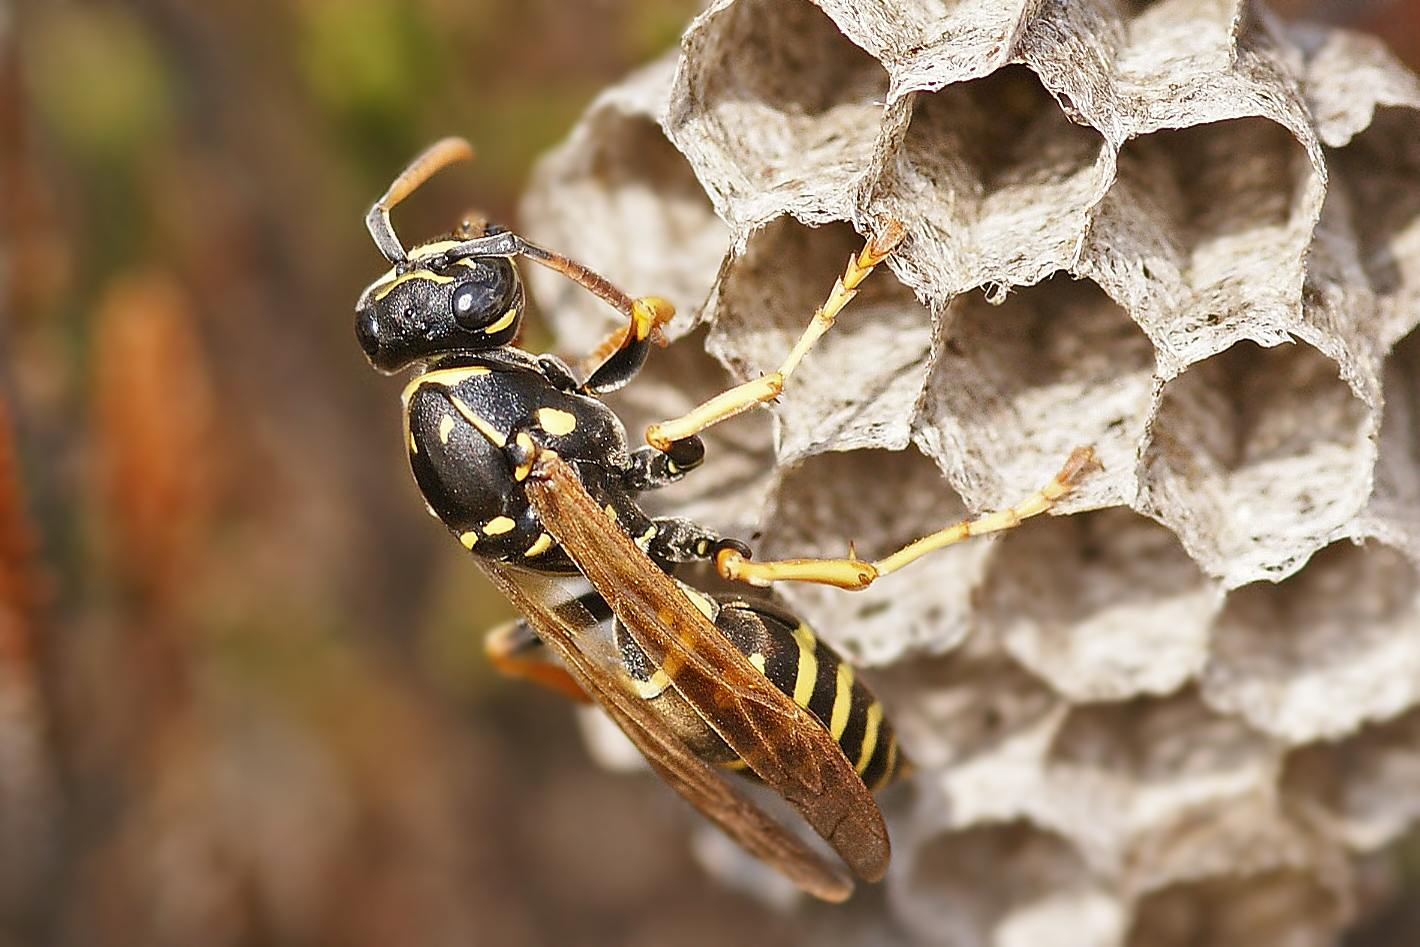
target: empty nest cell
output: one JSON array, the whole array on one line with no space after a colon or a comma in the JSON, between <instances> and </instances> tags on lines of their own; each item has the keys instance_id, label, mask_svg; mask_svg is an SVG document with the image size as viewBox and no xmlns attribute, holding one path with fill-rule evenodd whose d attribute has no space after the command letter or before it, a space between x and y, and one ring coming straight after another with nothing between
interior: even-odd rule
<instances>
[{"instance_id":1,"label":"empty nest cell","mask_svg":"<svg viewBox=\"0 0 1420 947\"><path fill-rule=\"evenodd\" d=\"M844 36L826 14L806 0L743 0L707 12L685 37L684 55L667 117L667 130L696 166L719 211L735 228L756 224L789 209L802 219L828 220L848 217L852 192L823 194L814 189L817 181L859 171L867 165L889 85L883 66Z\"/></svg>"},{"instance_id":2,"label":"empty nest cell","mask_svg":"<svg viewBox=\"0 0 1420 947\"><path fill-rule=\"evenodd\" d=\"M1305 745L1289 755L1281 784L1286 800L1340 838L1354 851L1371 852L1400 838L1420 816L1420 797L1414 790L1420 783L1420 710L1412 710L1394 720L1366 726L1349 739Z\"/></svg>"},{"instance_id":3,"label":"empty nest cell","mask_svg":"<svg viewBox=\"0 0 1420 947\"><path fill-rule=\"evenodd\" d=\"M1117 943L1126 919L1117 901L1092 886L1076 851L1068 842L1022 821L939 834L898 854L909 864L890 892L900 920L924 943L969 947L992 944L1014 947L1076 947Z\"/></svg>"},{"instance_id":4,"label":"empty nest cell","mask_svg":"<svg viewBox=\"0 0 1420 947\"><path fill-rule=\"evenodd\" d=\"M888 155L867 201L876 212L904 219L915 238L902 264L917 287L938 302L983 284L1029 285L1070 264L1088 224L1088 211L1108 183L1108 166L1098 162L1104 143L1097 131L1071 122L1032 72L1019 66L1004 68L984 78L951 85L936 92L915 93L902 105L911 115L897 142L888 145ZM1060 208L1056 215L1041 215L1042 206Z\"/></svg>"},{"instance_id":5,"label":"empty nest cell","mask_svg":"<svg viewBox=\"0 0 1420 947\"><path fill-rule=\"evenodd\" d=\"M789 463L813 453L869 447L903 448L909 441L912 414L926 377L931 347L931 317L884 265L863 283L859 293L805 358L773 408L778 424L780 462ZM741 379L751 379L777 369L843 272L848 260L862 249L865 240L844 223L812 228L782 216L754 233L743 252L727 263L714 303L715 322L707 345Z\"/></svg>"},{"instance_id":6,"label":"empty nest cell","mask_svg":"<svg viewBox=\"0 0 1420 947\"><path fill-rule=\"evenodd\" d=\"M842 557L852 550L867 560L890 553L925 534L963 518L968 512L939 469L916 449L898 451L864 450L818 454L781 473L764 518L766 530L756 549L760 558ZM990 543L974 541L940 550L859 592L782 582L778 589L814 627L858 664L884 664L911 650L942 650L959 642L969 629L973 592L980 581Z\"/></svg>"},{"instance_id":7,"label":"empty nest cell","mask_svg":"<svg viewBox=\"0 0 1420 947\"><path fill-rule=\"evenodd\" d=\"M1030 524L1003 537L991 561L979 601L982 627L998 636L1009 654L1071 701L1117 700L1145 693L1160 694L1174 691L1201 670L1207 658L1211 620L1222 600L1221 590L1196 567L1171 531L1126 508L1118 507Z\"/></svg>"},{"instance_id":8,"label":"empty nest cell","mask_svg":"<svg viewBox=\"0 0 1420 947\"><path fill-rule=\"evenodd\" d=\"M995 509L1018 502L1046 484L1075 446L1093 445L1104 468L1089 472L1071 503L1123 502L1134 497L1134 455L1145 428L1154 382L1154 351L1138 326L1091 281L1072 280L1062 274L1037 285L1016 290L995 305L980 291L956 298L945 313L937 357L919 411L914 440L943 467L974 509Z\"/></svg>"},{"instance_id":9,"label":"empty nest cell","mask_svg":"<svg viewBox=\"0 0 1420 947\"><path fill-rule=\"evenodd\" d=\"M669 78L666 65L655 65L608 92L594 104L567 142L540 160L521 210L529 238L566 254L597 271L631 295L657 295L671 301L679 314L666 330L673 337L688 330L708 294L730 238L683 155L669 142L656 120ZM540 308L554 323L561 350L576 360L592 350L612 328L621 325L621 317L593 295L561 275L531 264L522 268L534 288Z\"/></svg>"},{"instance_id":10,"label":"empty nest cell","mask_svg":"<svg viewBox=\"0 0 1420 947\"><path fill-rule=\"evenodd\" d=\"M1320 182L1305 150L1285 127L1257 116L1160 131L1128 141L1118 154L1118 177L1101 205L1088 252L1111 294L1124 301L1159 348L1166 376L1194 361L1214 354L1242 335L1280 342L1282 328L1295 322L1303 281L1305 256L1320 203Z\"/></svg>"},{"instance_id":11,"label":"empty nest cell","mask_svg":"<svg viewBox=\"0 0 1420 947\"><path fill-rule=\"evenodd\" d=\"M1365 406L1339 377L1336 363L1303 341L1266 349L1244 340L1167 382L1160 390L1151 431L1142 451L1141 481L1145 491L1145 510L1173 529L1199 565L1231 587L1261 578L1277 579L1295 569L1358 511L1368 495L1375 449L1371 439L1372 420Z\"/></svg>"},{"instance_id":12,"label":"empty nest cell","mask_svg":"<svg viewBox=\"0 0 1420 947\"><path fill-rule=\"evenodd\" d=\"M1259 729L1295 743L1346 735L1367 721L1391 718L1420 700L1420 578L1413 563L1395 548L1373 541L1358 545L1342 540L1318 552L1304 568L1281 583L1260 582L1232 591L1215 624L1212 653L1202 681L1205 699L1221 711L1238 714Z\"/></svg>"},{"instance_id":13,"label":"empty nest cell","mask_svg":"<svg viewBox=\"0 0 1420 947\"><path fill-rule=\"evenodd\" d=\"M1074 841L1097 874L1115 879L1122 891L1139 892L1214 873L1251 871L1295 862L1299 855L1293 829L1276 809L1273 785L1281 754L1279 745L1239 721L1216 714L1203 705L1193 688L1171 696L1072 708L1051 744L1033 818Z\"/></svg>"},{"instance_id":14,"label":"empty nest cell","mask_svg":"<svg viewBox=\"0 0 1420 947\"><path fill-rule=\"evenodd\" d=\"M1387 344L1414 327L1420 319L1420 219L1420 190L1413 183L1420 172L1420 113L1408 108L1379 108L1371 125L1328 156L1336 172L1332 186L1345 194L1352 206L1351 218L1359 245L1358 252L1389 328L1389 337L1379 341Z\"/></svg>"},{"instance_id":15,"label":"empty nest cell","mask_svg":"<svg viewBox=\"0 0 1420 947\"><path fill-rule=\"evenodd\" d=\"M1184 947L1202 944L1287 945L1291 947L1325 947L1335 942L1336 931L1347 915L1348 906L1344 897L1305 871L1278 869L1247 877L1219 877L1165 888L1140 901L1126 943L1130 947Z\"/></svg>"},{"instance_id":16,"label":"empty nest cell","mask_svg":"<svg viewBox=\"0 0 1420 947\"><path fill-rule=\"evenodd\" d=\"M938 656L921 656L874 672L873 681L894 715L895 725L904 747L919 770L941 779L942 788L951 798L952 825L962 825L980 818L1007 818L1019 815L1018 801L1002 799L1000 772L1021 768L1023 760L1042 760L1062 717L1061 700L1043 682L1032 676L984 636L973 636L952 652ZM988 795L974 796L974 786L983 786Z\"/></svg>"},{"instance_id":17,"label":"empty nest cell","mask_svg":"<svg viewBox=\"0 0 1420 947\"><path fill-rule=\"evenodd\" d=\"M1420 563L1420 329L1415 329L1400 340L1385 360L1382 373L1383 414L1379 439L1374 488L1367 512L1369 530L1380 537L1403 546L1415 562Z\"/></svg>"}]
</instances>

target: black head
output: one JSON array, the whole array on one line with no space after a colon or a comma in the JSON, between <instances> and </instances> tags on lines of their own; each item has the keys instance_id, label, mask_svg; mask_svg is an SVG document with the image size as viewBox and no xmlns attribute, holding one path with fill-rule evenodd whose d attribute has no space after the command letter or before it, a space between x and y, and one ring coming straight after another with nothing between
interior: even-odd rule
<instances>
[{"instance_id":1,"label":"black head","mask_svg":"<svg viewBox=\"0 0 1420 947\"><path fill-rule=\"evenodd\" d=\"M518 334L526 296L514 261L506 256L458 255L470 242L451 239L416 247L397 265L365 290L356 306L356 335L371 364L380 371L395 372L413 363L442 354L485 350L510 344Z\"/></svg>"},{"instance_id":2,"label":"black head","mask_svg":"<svg viewBox=\"0 0 1420 947\"><path fill-rule=\"evenodd\" d=\"M406 167L366 215L366 225L379 250L395 267L364 290L356 306L356 335L374 368L392 373L412 364L444 354L486 350L510 344L518 334L525 298L520 276L511 258L522 251L517 237L499 228L466 222L453 237L420 245L406 252L390 221L390 210L441 168L472 157L472 147L460 138L446 138L435 143Z\"/></svg>"}]
</instances>

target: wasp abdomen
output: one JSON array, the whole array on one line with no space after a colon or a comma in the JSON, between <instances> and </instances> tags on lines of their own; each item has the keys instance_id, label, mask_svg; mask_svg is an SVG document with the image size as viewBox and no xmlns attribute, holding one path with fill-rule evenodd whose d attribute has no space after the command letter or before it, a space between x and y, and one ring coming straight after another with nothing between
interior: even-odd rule
<instances>
[{"instance_id":1,"label":"wasp abdomen","mask_svg":"<svg viewBox=\"0 0 1420 947\"><path fill-rule=\"evenodd\" d=\"M775 687L813 714L829 731L868 788L875 792L894 781L905 770L896 737L879 701L838 653L818 639L801 619L770 601L725 595L708 596L690 588L686 593L707 603L717 628ZM743 761L677 696L667 675L647 658L620 626L615 633L622 660L641 697L654 702L696 754L714 764L743 770Z\"/></svg>"}]
</instances>

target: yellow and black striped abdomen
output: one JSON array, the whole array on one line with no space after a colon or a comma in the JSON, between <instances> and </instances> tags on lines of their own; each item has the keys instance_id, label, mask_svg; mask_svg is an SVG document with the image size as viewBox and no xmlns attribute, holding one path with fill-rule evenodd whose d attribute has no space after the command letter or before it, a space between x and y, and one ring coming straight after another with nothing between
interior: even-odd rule
<instances>
[{"instance_id":1,"label":"yellow and black striped abdomen","mask_svg":"<svg viewBox=\"0 0 1420 947\"><path fill-rule=\"evenodd\" d=\"M717 596L720 609L715 624L778 688L816 716L826 726L870 791L876 792L903 774L905 766L892 725L886 718L881 704L848 664L834 650L819 640L802 620L781 607L764 600Z\"/></svg>"}]
</instances>

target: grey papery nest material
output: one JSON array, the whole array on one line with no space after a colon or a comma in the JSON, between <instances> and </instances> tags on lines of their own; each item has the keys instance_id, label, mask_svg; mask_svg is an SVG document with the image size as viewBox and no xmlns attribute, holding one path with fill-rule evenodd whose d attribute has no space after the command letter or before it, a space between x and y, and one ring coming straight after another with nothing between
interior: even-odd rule
<instances>
[{"instance_id":1,"label":"grey papery nest material","mask_svg":"<svg viewBox=\"0 0 1420 947\"><path fill-rule=\"evenodd\" d=\"M691 24L679 52L606 91L539 170L524 208L529 236L586 262L629 290L672 299L674 340L616 404L633 428L777 366L861 238L890 217L904 221L909 238L820 344L773 408L713 430L708 465L665 495L664 508L753 541L759 556L879 554L966 513L1006 506L1046 483L1074 445L1093 445L1103 463L1053 517L939 552L861 593L783 585L780 593L848 656L870 669L918 766L915 801L891 819L897 860L888 882L895 921L924 943L1057 945L1327 943L1355 913L1359 859L1397 841L1420 811L1420 106L1420 84L1375 41L1346 31L1282 24L1254 3L1186 0L1148 4L902 0L723 0ZM555 274L531 274L565 352L589 351L615 317Z\"/></svg>"}]
</instances>

